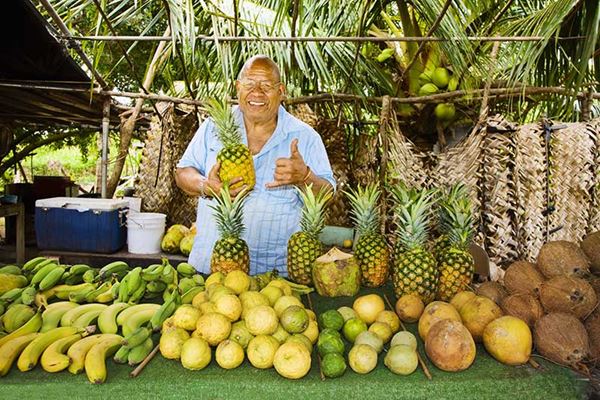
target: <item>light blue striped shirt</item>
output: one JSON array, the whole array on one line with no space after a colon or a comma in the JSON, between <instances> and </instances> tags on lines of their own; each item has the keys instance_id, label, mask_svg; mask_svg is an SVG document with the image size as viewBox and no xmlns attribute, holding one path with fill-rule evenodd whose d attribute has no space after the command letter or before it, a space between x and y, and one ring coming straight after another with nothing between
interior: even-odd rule
<instances>
[{"instance_id":1,"label":"light blue striped shirt","mask_svg":"<svg viewBox=\"0 0 600 400\"><path fill-rule=\"evenodd\" d=\"M256 185L247 197L244 204L244 217L245 231L242 237L248 244L250 253L250 274L257 274L277 269L282 275L287 276L287 241L292 234L300 229L299 224L302 202L294 186L284 186L272 189L265 188L265 184L274 180L274 172L277 158L290 157L290 146L293 139L298 138L298 149L304 160L314 174L329 181L335 189L335 182L324 145L318 133L308 125L293 116L280 106L278 112L277 128L258 154L253 156L254 165L256 173ZM216 162L216 157L222 145L217 136L215 126L211 119L207 119L201 125L178 163L177 168L193 167L206 177ZM209 206L215 200L199 198L197 212L197 233L193 247L188 260L199 272L210 273L210 258L214 244L219 236L212 210ZM248 143L242 114L238 107L234 107L233 112L241 131L244 144Z\"/></svg>"}]
</instances>

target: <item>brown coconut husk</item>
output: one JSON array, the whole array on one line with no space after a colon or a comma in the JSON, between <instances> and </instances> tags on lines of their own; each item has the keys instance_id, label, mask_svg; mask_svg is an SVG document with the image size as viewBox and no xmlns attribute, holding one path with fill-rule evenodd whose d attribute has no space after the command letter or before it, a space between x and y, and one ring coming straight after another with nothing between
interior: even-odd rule
<instances>
[{"instance_id":1,"label":"brown coconut husk","mask_svg":"<svg viewBox=\"0 0 600 400\"><path fill-rule=\"evenodd\" d=\"M528 293L538 297L539 295L539 290L544 280L543 276L533 263L525 261L516 261L509 266L504 275L504 285L510 294L523 293Z\"/></svg>"},{"instance_id":2,"label":"brown coconut husk","mask_svg":"<svg viewBox=\"0 0 600 400\"><path fill-rule=\"evenodd\" d=\"M557 276L543 283L540 292L540 301L546 312L558 312L571 313L581 320L585 319L596 307L598 300L595 292L589 283L585 280L580 278L564 276Z\"/></svg>"},{"instance_id":3,"label":"brown coconut husk","mask_svg":"<svg viewBox=\"0 0 600 400\"><path fill-rule=\"evenodd\" d=\"M588 235L585 238L581 243L581 248L587 257L590 262L590 270L595 274L600 274L600 230L599 232L595 232Z\"/></svg>"},{"instance_id":4,"label":"brown coconut husk","mask_svg":"<svg viewBox=\"0 0 600 400\"><path fill-rule=\"evenodd\" d=\"M523 293L510 295L502 300L501 307L506 314L519 318L529 325L530 328L533 328L537 320L538 320L545 314L542 306L538 299L533 296L534 295Z\"/></svg>"},{"instance_id":5,"label":"brown coconut husk","mask_svg":"<svg viewBox=\"0 0 600 400\"><path fill-rule=\"evenodd\" d=\"M587 331L589 339L590 349L589 360L593 365L600 366L600 309L596 309L596 311L589 316L586 320L584 325Z\"/></svg>"},{"instance_id":6,"label":"brown coconut husk","mask_svg":"<svg viewBox=\"0 0 600 400\"><path fill-rule=\"evenodd\" d=\"M600 298L600 277L593 277L588 281L596 293L596 294L599 300Z\"/></svg>"},{"instance_id":7,"label":"brown coconut husk","mask_svg":"<svg viewBox=\"0 0 600 400\"><path fill-rule=\"evenodd\" d=\"M584 321L584 326L588 334L590 348L590 352L588 358L594 365L598 367L598 372L600 372L600 306ZM597 382L600 384L600 381Z\"/></svg>"},{"instance_id":8,"label":"brown coconut husk","mask_svg":"<svg viewBox=\"0 0 600 400\"><path fill-rule=\"evenodd\" d=\"M546 278L563 275L580 277L585 276L589 273L589 261L585 254L577 244L567 241L552 241L544 244L540 250L537 261L537 265L539 269Z\"/></svg>"},{"instance_id":9,"label":"brown coconut husk","mask_svg":"<svg viewBox=\"0 0 600 400\"><path fill-rule=\"evenodd\" d=\"M536 322L534 330L534 341L537 349L541 355L557 363L568 366L573 366L579 363L585 359L589 353L589 340L587 332L584 326L577 318L570 314L560 313L551 313L542 317Z\"/></svg>"},{"instance_id":10,"label":"brown coconut husk","mask_svg":"<svg viewBox=\"0 0 600 400\"><path fill-rule=\"evenodd\" d=\"M476 294L480 296L486 297L493 301L497 304L500 305L503 299L508 296L508 293L504 286L498 282L494 281L488 281L483 283L476 288Z\"/></svg>"}]
</instances>

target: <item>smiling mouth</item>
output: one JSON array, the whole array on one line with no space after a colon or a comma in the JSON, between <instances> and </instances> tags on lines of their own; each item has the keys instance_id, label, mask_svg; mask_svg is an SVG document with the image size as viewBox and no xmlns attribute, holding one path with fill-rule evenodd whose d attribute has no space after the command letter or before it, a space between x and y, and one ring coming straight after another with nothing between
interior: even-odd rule
<instances>
[{"instance_id":1,"label":"smiling mouth","mask_svg":"<svg viewBox=\"0 0 600 400\"><path fill-rule=\"evenodd\" d=\"M263 106L267 104L264 102L252 101L248 101L248 104L252 106Z\"/></svg>"}]
</instances>

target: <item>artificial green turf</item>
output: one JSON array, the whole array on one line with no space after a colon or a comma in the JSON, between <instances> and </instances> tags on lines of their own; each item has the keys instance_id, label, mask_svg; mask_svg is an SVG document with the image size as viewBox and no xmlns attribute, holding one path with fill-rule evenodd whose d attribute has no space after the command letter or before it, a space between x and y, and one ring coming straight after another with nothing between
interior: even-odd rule
<instances>
[{"instance_id":1,"label":"artificial green turf","mask_svg":"<svg viewBox=\"0 0 600 400\"><path fill-rule=\"evenodd\" d=\"M138 398L260 399L373 399L512 399L577 399L586 397L587 382L569 370L541 360L542 370L536 370L529 366L515 367L506 366L494 361L479 344L477 357L473 365L464 372L450 373L439 370L429 362L427 364L434 379L429 382L419 368L411 376L398 376L391 373L383 364L383 353L376 369L367 375L356 374L350 369L340 378L321 381L318 364L315 355L310 373L301 380L293 381L280 377L274 369L258 370L245 361L239 368L227 371L220 368L214 361L203 371L189 371L183 368L179 362L167 360L158 355L144 370L138 378L133 379L128 377L131 367L109 363L108 381L102 385L89 385L85 374L74 376L67 372L52 374L46 373L39 367L33 371L22 373L14 367L6 377L0 379L2 398L42 399L75 398L98 398L116 400ZM311 294L316 313L344 305L352 306L352 298L325 299ZM406 327L416 333L415 324Z\"/></svg>"}]
</instances>

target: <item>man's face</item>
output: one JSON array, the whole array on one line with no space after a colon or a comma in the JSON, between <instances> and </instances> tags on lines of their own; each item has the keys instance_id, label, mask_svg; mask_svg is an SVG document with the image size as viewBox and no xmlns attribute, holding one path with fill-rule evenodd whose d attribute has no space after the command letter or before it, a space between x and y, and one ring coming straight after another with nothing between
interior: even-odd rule
<instances>
[{"instance_id":1,"label":"man's face","mask_svg":"<svg viewBox=\"0 0 600 400\"><path fill-rule=\"evenodd\" d=\"M276 119L278 113L278 109L284 92L284 86L278 81L276 73L269 64L257 61L250 66L236 83L236 87L240 108L245 118L251 122L268 122Z\"/></svg>"}]
</instances>

